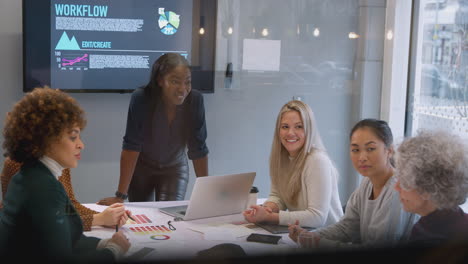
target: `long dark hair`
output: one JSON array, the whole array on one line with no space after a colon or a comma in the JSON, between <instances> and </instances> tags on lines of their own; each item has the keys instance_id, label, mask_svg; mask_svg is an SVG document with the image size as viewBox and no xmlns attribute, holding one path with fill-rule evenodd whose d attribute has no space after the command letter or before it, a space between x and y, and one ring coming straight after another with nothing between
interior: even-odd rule
<instances>
[{"instance_id":1,"label":"long dark hair","mask_svg":"<svg viewBox=\"0 0 468 264\"><path fill-rule=\"evenodd\" d=\"M352 136L356 130L363 128L370 128L377 137L384 142L384 143L387 148L391 148L393 145L393 135L391 129L386 121L377 119L367 118L369 119L364 119L355 124L350 133L349 138L351 139ZM395 167L395 163L393 155L390 158L390 162L393 167Z\"/></svg>"},{"instance_id":2,"label":"long dark hair","mask_svg":"<svg viewBox=\"0 0 468 264\"><path fill-rule=\"evenodd\" d=\"M158 79L159 80L174 69L179 66L185 66L188 68L190 68L188 61L184 57L178 53L166 53L158 58L153 64L150 79L146 86L144 88L144 92L147 97L151 99L151 112L153 113L156 108L156 103L160 98L162 93L161 88L158 83Z\"/></svg>"}]
</instances>

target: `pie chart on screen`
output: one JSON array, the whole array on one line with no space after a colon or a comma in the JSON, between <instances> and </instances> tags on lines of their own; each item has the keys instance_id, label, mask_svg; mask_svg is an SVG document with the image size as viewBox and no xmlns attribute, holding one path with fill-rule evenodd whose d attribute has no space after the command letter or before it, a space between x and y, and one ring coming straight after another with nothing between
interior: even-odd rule
<instances>
[{"instance_id":1,"label":"pie chart on screen","mask_svg":"<svg viewBox=\"0 0 468 264\"><path fill-rule=\"evenodd\" d=\"M160 29L163 34L168 35L172 35L176 33L178 29L180 22L180 15L176 14L175 12L169 11L164 11L164 8L159 8L159 15L158 24Z\"/></svg>"}]
</instances>

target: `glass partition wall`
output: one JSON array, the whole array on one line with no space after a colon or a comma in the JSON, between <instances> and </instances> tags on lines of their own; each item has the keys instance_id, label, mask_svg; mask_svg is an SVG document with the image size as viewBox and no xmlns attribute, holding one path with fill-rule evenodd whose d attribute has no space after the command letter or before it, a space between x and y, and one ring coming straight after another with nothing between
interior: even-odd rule
<instances>
[{"instance_id":1,"label":"glass partition wall","mask_svg":"<svg viewBox=\"0 0 468 264\"><path fill-rule=\"evenodd\" d=\"M218 0L218 9L215 92L204 96L205 100L210 166L210 174L215 175L245 171L257 171L255 185L260 189L259 198L267 197L270 191L269 158L277 113L283 104L295 97L310 105L316 116L318 128L327 149L341 174L339 182L341 199L344 204L362 177L356 174L349 160L349 130L358 120L365 117L379 118L385 17L385 1L331 0Z\"/></svg>"}]
</instances>

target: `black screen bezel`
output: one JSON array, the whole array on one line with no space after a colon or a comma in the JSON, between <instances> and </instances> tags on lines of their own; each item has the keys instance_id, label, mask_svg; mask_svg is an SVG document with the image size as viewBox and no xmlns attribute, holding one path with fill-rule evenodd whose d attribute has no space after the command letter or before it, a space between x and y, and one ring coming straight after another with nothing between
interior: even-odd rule
<instances>
[{"instance_id":1,"label":"black screen bezel","mask_svg":"<svg viewBox=\"0 0 468 264\"><path fill-rule=\"evenodd\" d=\"M51 69L50 60L51 52L50 27L51 15L50 0L23 0L22 6L23 50L23 92L27 92L31 91L36 87L51 86ZM217 0L192 0L194 7L194 22L192 26L192 47L198 47L197 51L192 48L192 57L198 51L199 64L191 66L192 78L192 88L198 90L203 93L214 93L215 58L216 40ZM84 87L81 89L70 89L66 87L51 87L58 88L69 93L132 93L137 87L130 89L88 89ZM204 36L199 36L200 21L203 16L203 25L205 32ZM197 45L193 45L193 41L198 41Z\"/></svg>"}]
</instances>

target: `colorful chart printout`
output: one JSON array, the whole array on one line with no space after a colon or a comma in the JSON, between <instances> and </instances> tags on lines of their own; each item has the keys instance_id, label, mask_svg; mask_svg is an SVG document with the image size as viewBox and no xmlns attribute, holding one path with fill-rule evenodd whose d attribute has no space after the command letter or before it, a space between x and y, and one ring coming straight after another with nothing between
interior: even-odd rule
<instances>
[{"instance_id":1,"label":"colorful chart printout","mask_svg":"<svg viewBox=\"0 0 468 264\"><path fill-rule=\"evenodd\" d=\"M143 226L129 227L129 228L134 234L139 235L144 235L161 234L173 232L170 229L163 225L161 226Z\"/></svg>"},{"instance_id":2,"label":"colorful chart printout","mask_svg":"<svg viewBox=\"0 0 468 264\"><path fill-rule=\"evenodd\" d=\"M153 240L167 240L171 238L167 235L152 235L150 238Z\"/></svg>"},{"instance_id":3,"label":"colorful chart printout","mask_svg":"<svg viewBox=\"0 0 468 264\"><path fill-rule=\"evenodd\" d=\"M152 223L152 222L146 215L142 214L137 214L139 215L134 215L132 216L135 221L134 221L130 219L127 220L126 224L130 225L139 224L143 224Z\"/></svg>"}]
</instances>

